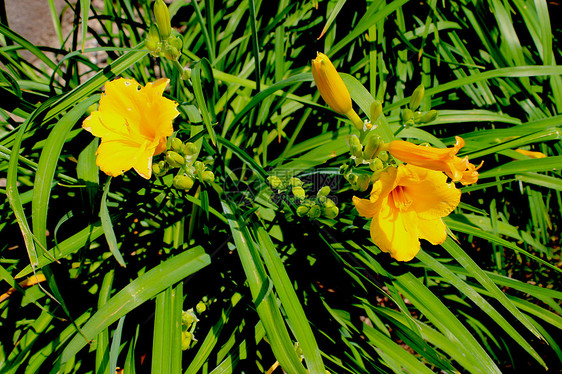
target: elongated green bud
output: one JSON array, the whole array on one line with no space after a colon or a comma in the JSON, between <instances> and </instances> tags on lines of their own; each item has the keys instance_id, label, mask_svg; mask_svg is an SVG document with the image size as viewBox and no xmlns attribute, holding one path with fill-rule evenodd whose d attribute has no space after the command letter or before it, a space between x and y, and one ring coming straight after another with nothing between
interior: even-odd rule
<instances>
[{"instance_id":1,"label":"elongated green bud","mask_svg":"<svg viewBox=\"0 0 562 374\"><path fill-rule=\"evenodd\" d=\"M363 158L367 160L373 159L380 152L383 142L380 136L376 135L372 135L368 140L364 150L363 153Z\"/></svg>"},{"instance_id":2,"label":"elongated green bud","mask_svg":"<svg viewBox=\"0 0 562 374\"><path fill-rule=\"evenodd\" d=\"M352 135L348 138L349 148L350 146L350 151L352 155L358 158L362 157L362 147L361 143L359 139L356 135Z\"/></svg>"},{"instance_id":3,"label":"elongated green bud","mask_svg":"<svg viewBox=\"0 0 562 374\"><path fill-rule=\"evenodd\" d=\"M410 99L409 106L410 110L414 111L417 110L421 103L424 96L425 90L424 86L420 84L414 91Z\"/></svg>"},{"instance_id":4,"label":"elongated green bud","mask_svg":"<svg viewBox=\"0 0 562 374\"><path fill-rule=\"evenodd\" d=\"M406 124L413 119L414 115L414 112L411 110L407 108L405 109L403 109L401 113L401 118L403 123Z\"/></svg>"},{"instance_id":5,"label":"elongated green bud","mask_svg":"<svg viewBox=\"0 0 562 374\"><path fill-rule=\"evenodd\" d=\"M333 219L336 218L339 213L339 208L336 206L329 206L331 207L326 207L323 209L323 213L325 217L329 219Z\"/></svg>"},{"instance_id":6,"label":"elongated green bud","mask_svg":"<svg viewBox=\"0 0 562 374\"><path fill-rule=\"evenodd\" d=\"M173 185L175 188L183 190L188 191L193 187L194 183L193 179L187 176L183 175L178 175L174 177L173 181Z\"/></svg>"},{"instance_id":7,"label":"elongated green bud","mask_svg":"<svg viewBox=\"0 0 562 374\"><path fill-rule=\"evenodd\" d=\"M431 110L421 116L420 121L422 123L428 123L434 121L438 116L438 111L436 110Z\"/></svg>"},{"instance_id":8,"label":"elongated green bud","mask_svg":"<svg viewBox=\"0 0 562 374\"><path fill-rule=\"evenodd\" d=\"M272 175L267 178L270 184L273 189L280 189L282 185L282 181L279 177Z\"/></svg>"},{"instance_id":9,"label":"elongated green bud","mask_svg":"<svg viewBox=\"0 0 562 374\"><path fill-rule=\"evenodd\" d=\"M320 196L328 196L331 190L329 186L324 186L318 191L317 195Z\"/></svg>"},{"instance_id":10,"label":"elongated green bud","mask_svg":"<svg viewBox=\"0 0 562 374\"><path fill-rule=\"evenodd\" d=\"M292 192L295 197L301 200L302 200L306 198L306 194L303 188L299 186L297 186L292 188Z\"/></svg>"},{"instance_id":11,"label":"elongated green bud","mask_svg":"<svg viewBox=\"0 0 562 374\"><path fill-rule=\"evenodd\" d=\"M382 104L379 100L375 100L372 104L370 109L371 121L371 122L375 122L379 117L382 113L383 109Z\"/></svg>"},{"instance_id":12,"label":"elongated green bud","mask_svg":"<svg viewBox=\"0 0 562 374\"><path fill-rule=\"evenodd\" d=\"M203 170L201 177L202 181L207 182L205 183L210 183L214 182L215 177L213 172L208 170L204 171Z\"/></svg>"},{"instance_id":13,"label":"elongated green bud","mask_svg":"<svg viewBox=\"0 0 562 374\"><path fill-rule=\"evenodd\" d=\"M183 153L185 153L187 155L193 155L197 153L198 152L198 148L197 147L194 143L190 142L186 142L184 148Z\"/></svg>"},{"instance_id":14,"label":"elongated green bud","mask_svg":"<svg viewBox=\"0 0 562 374\"><path fill-rule=\"evenodd\" d=\"M175 168L180 167L180 166L185 164L185 160L183 156L182 156L176 152L172 151L168 151L166 154L166 160L169 166L173 168Z\"/></svg>"},{"instance_id":15,"label":"elongated green bud","mask_svg":"<svg viewBox=\"0 0 562 374\"><path fill-rule=\"evenodd\" d=\"M183 153L184 149L184 145L182 141L180 139L176 138L172 138L171 141L171 149L176 152L179 153Z\"/></svg>"},{"instance_id":16,"label":"elongated green bud","mask_svg":"<svg viewBox=\"0 0 562 374\"><path fill-rule=\"evenodd\" d=\"M297 214L299 217L303 217L303 216L307 215L307 214L310 209L310 207L309 206L301 205L297 208Z\"/></svg>"},{"instance_id":17,"label":"elongated green bud","mask_svg":"<svg viewBox=\"0 0 562 374\"><path fill-rule=\"evenodd\" d=\"M160 38L158 28L156 24L152 24L150 28L146 39L146 47L153 53L157 51L160 47Z\"/></svg>"},{"instance_id":18,"label":"elongated green bud","mask_svg":"<svg viewBox=\"0 0 562 374\"><path fill-rule=\"evenodd\" d=\"M171 32L171 22L168 8L166 4L165 4L163 0L155 0L153 11L158 27L159 34L162 40L166 40L170 36Z\"/></svg>"},{"instance_id":19,"label":"elongated green bud","mask_svg":"<svg viewBox=\"0 0 562 374\"><path fill-rule=\"evenodd\" d=\"M357 186L360 191L362 191L362 192L367 190L370 184L370 176L366 174L360 174L357 180Z\"/></svg>"}]
</instances>

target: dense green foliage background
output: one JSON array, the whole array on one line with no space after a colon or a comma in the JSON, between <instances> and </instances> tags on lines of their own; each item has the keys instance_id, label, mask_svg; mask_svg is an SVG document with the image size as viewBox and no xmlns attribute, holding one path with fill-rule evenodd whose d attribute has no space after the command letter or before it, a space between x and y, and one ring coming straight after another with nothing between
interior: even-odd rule
<instances>
[{"instance_id":1,"label":"dense green foliage background","mask_svg":"<svg viewBox=\"0 0 562 374\"><path fill-rule=\"evenodd\" d=\"M150 1L104 0L102 10L83 0L64 9L75 21L68 34L56 14L52 15L63 45L56 49L33 45L11 30L6 19L0 19L0 181L5 199L0 199L0 293L14 286L16 291L0 302L0 373L74 372L114 373L118 366L128 373L235 373L276 372L309 373L465 372L478 373L556 371L562 370L560 285L562 75L560 4L543 0L429 1L321 1L316 5L309 1L175 1L170 4L173 25L184 38L180 65L191 67L191 80L181 80L177 66L164 58L153 58L143 44L152 16ZM475 163L484 162L478 184L462 188L462 204L445 220L452 233L442 247L423 242L420 254L410 263L397 263L370 242L367 219L358 216L350 200L356 193L339 175L339 167L350 159L345 138L352 132L350 124L327 108L311 82L310 63L318 50L328 54L341 73L364 119L375 97L384 102L384 117L377 122L377 132L439 147L452 146L456 134L467 141L463 152ZM94 164L98 141L80 127L106 82L119 76L133 78L143 84L165 76L172 81L167 97L177 101L181 114L174 123L178 138L195 142L201 149L199 157L216 176L215 184L198 184L187 194L171 187L172 174L146 181L131 171L110 181ZM293 199L270 189L265 178L271 174L299 176L311 196L328 184L341 212L335 220L298 218ZM439 109L439 119L425 126L400 130L400 111L418 84L427 86L422 110ZM182 352L181 313L203 301L191 348ZM16 283L37 273L46 276L41 285L22 288ZM519 148L543 152L547 158L533 159L514 151ZM36 63L20 55L24 49L36 57Z\"/></svg>"}]
</instances>

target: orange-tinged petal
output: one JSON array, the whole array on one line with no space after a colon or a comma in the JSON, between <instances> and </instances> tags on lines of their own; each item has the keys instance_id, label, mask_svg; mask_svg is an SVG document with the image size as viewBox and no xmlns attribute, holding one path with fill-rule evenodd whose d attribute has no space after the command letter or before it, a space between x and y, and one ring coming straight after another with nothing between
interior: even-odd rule
<instances>
[{"instance_id":1,"label":"orange-tinged petal","mask_svg":"<svg viewBox=\"0 0 562 374\"><path fill-rule=\"evenodd\" d=\"M352 199L355 206L359 214L360 215L367 218L371 218L372 217L378 212L379 208L378 208L376 203L374 203L368 199L362 199L354 196Z\"/></svg>"},{"instance_id":2,"label":"orange-tinged petal","mask_svg":"<svg viewBox=\"0 0 562 374\"><path fill-rule=\"evenodd\" d=\"M423 239L428 240L431 244L435 245L442 244L446 239L447 235L446 231L446 227L444 223L441 218L433 220L420 220L418 225L418 229L419 237Z\"/></svg>"},{"instance_id":3,"label":"orange-tinged petal","mask_svg":"<svg viewBox=\"0 0 562 374\"><path fill-rule=\"evenodd\" d=\"M460 181L463 185L474 183L478 180L477 168L469 162L468 157L460 158L456 156L457 152L466 144L462 138L457 136L455 145L450 148L436 148L417 145L404 141L393 141L385 145L384 148L395 157L401 161L409 164L433 170L445 172L455 183Z\"/></svg>"}]
</instances>

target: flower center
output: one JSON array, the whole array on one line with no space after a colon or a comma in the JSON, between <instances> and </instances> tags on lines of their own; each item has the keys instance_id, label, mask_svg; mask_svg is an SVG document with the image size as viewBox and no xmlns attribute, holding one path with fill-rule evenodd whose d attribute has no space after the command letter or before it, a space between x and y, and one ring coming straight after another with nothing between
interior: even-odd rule
<instances>
[{"instance_id":1,"label":"flower center","mask_svg":"<svg viewBox=\"0 0 562 374\"><path fill-rule=\"evenodd\" d=\"M407 210L412 203L412 201L408 199L406 195L405 190L403 186L396 186L390 193L390 197L396 209L403 211Z\"/></svg>"}]
</instances>

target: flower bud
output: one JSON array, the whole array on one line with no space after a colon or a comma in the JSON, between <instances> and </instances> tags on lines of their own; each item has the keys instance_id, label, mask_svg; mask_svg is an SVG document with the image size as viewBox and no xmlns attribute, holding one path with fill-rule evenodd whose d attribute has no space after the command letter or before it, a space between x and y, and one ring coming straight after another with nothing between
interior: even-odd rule
<instances>
[{"instance_id":1,"label":"flower bud","mask_svg":"<svg viewBox=\"0 0 562 374\"><path fill-rule=\"evenodd\" d=\"M311 218L318 218L320 217L322 213L322 209L317 205L313 205L308 212L308 216Z\"/></svg>"},{"instance_id":2,"label":"flower bud","mask_svg":"<svg viewBox=\"0 0 562 374\"><path fill-rule=\"evenodd\" d=\"M303 183L299 178L293 177L289 179L289 184L293 187L299 187L303 185Z\"/></svg>"},{"instance_id":3,"label":"flower bud","mask_svg":"<svg viewBox=\"0 0 562 374\"><path fill-rule=\"evenodd\" d=\"M163 0L156 0L154 4L153 10L156 21L158 28L159 34L162 40L166 40L170 36L171 32L171 22L168 8L166 4L165 4Z\"/></svg>"},{"instance_id":4,"label":"flower bud","mask_svg":"<svg viewBox=\"0 0 562 374\"><path fill-rule=\"evenodd\" d=\"M346 114L352 110L352 104L350 94L341 77L330 60L325 54L318 52L316 58L312 62L312 71L314 80L321 95L324 100L331 109L340 114Z\"/></svg>"},{"instance_id":5,"label":"flower bud","mask_svg":"<svg viewBox=\"0 0 562 374\"><path fill-rule=\"evenodd\" d=\"M336 218L339 213L339 208L336 206L329 206L331 207L326 207L323 209L323 213L325 217L329 219L333 219Z\"/></svg>"},{"instance_id":6,"label":"flower bud","mask_svg":"<svg viewBox=\"0 0 562 374\"><path fill-rule=\"evenodd\" d=\"M182 156L176 152L172 151L168 151L166 154L166 161L170 167L175 168L179 167L184 164L185 164L185 160L183 156Z\"/></svg>"},{"instance_id":7,"label":"flower bud","mask_svg":"<svg viewBox=\"0 0 562 374\"><path fill-rule=\"evenodd\" d=\"M357 185L358 189L363 192L367 190L370 184L370 176L366 174L361 174L358 176Z\"/></svg>"},{"instance_id":8,"label":"flower bud","mask_svg":"<svg viewBox=\"0 0 562 374\"><path fill-rule=\"evenodd\" d=\"M152 166L152 173L157 176L159 176L161 173L161 169L158 163L153 163Z\"/></svg>"},{"instance_id":9,"label":"flower bud","mask_svg":"<svg viewBox=\"0 0 562 374\"><path fill-rule=\"evenodd\" d=\"M185 175L178 175L173 178L173 186L178 189L188 191L193 187L194 183L193 179Z\"/></svg>"},{"instance_id":10,"label":"flower bud","mask_svg":"<svg viewBox=\"0 0 562 374\"><path fill-rule=\"evenodd\" d=\"M153 24L150 28L146 39L146 46L151 52L152 53L156 53L159 49L161 44L160 42L160 38L158 29L157 25Z\"/></svg>"},{"instance_id":11,"label":"flower bud","mask_svg":"<svg viewBox=\"0 0 562 374\"><path fill-rule=\"evenodd\" d=\"M369 164L370 169L373 171L381 170L384 166L383 161L379 158L375 158L371 160Z\"/></svg>"},{"instance_id":12,"label":"flower bud","mask_svg":"<svg viewBox=\"0 0 562 374\"><path fill-rule=\"evenodd\" d=\"M434 121L438 116L438 111L436 110L430 110L421 116L420 121L422 123L428 123Z\"/></svg>"},{"instance_id":13,"label":"flower bud","mask_svg":"<svg viewBox=\"0 0 562 374\"><path fill-rule=\"evenodd\" d=\"M201 178L203 182L210 183L214 182L215 177L213 172L208 170L202 172Z\"/></svg>"},{"instance_id":14,"label":"flower bud","mask_svg":"<svg viewBox=\"0 0 562 374\"><path fill-rule=\"evenodd\" d=\"M378 158L383 162L387 162L389 159L389 155L387 151L383 151L379 153Z\"/></svg>"},{"instance_id":15,"label":"flower bud","mask_svg":"<svg viewBox=\"0 0 562 374\"><path fill-rule=\"evenodd\" d=\"M297 186L292 188L292 192L295 197L301 200L302 200L306 198L306 194L303 188L299 186Z\"/></svg>"},{"instance_id":16,"label":"flower bud","mask_svg":"<svg viewBox=\"0 0 562 374\"><path fill-rule=\"evenodd\" d=\"M377 156L381 149L383 142L380 136L376 135L371 135L373 136L370 136L364 149L363 154L364 159L370 160Z\"/></svg>"},{"instance_id":17,"label":"flower bud","mask_svg":"<svg viewBox=\"0 0 562 374\"><path fill-rule=\"evenodd\" d=\"M203 162L199 161L195 161L193 165L197 174L202 174L206 167L205 166Z\"/></svg>"},{"instance_id":18,"label":"flower bud","mask_svg":"<svg viewBox=\"0 0 562 374\"><path fill-rule=\"evenodd\" d=\"M332 200L328 198L327 197L324 203L324 208L328 208L331 207L336 206L335 202Z\"/></svg>"},{"instance_id":19,"label":"flower bud","mask_svg":"<svg viewBox=\"0 0 562 374\"><path fill-rule=\"evenodd\" d=\"M184 148L183 153L187 155L193 155L197 153L198 152L198 148L197 147L194 143L190 142L186 142Z\"/></svg>"},{"instance_id":20,"label":"flower bud","mask_svg":"<svg viewBox=\"0 0 562 374\"><path fill-rule=\"evenodd\" d=\"M348 180L352 185L356 184L357 180L358 180L358 176L355 174L350 174L348 178Z\"/></svg>"},{"instance_id":21,"label":"flower bud","mask_svg":"<svg viewBox=\"0 0 562 374\"><path fill-rule=\"evenodd\" d=\"M324 186L318 191L317 195L320 196L328 196L331 191L330 187L328 186Z\"/></svg>"},{"instance_id":22,"label":"flower bud","mask_svg":"<svg viewBox=\"0 0 562 374\"><path fill-rule=\"evenodd\" d=\"M414 123L418 124L420 122L422 115L423 114L419 111L416 111L414 114L413 121L414 119Z\"/></svg>"},{"instance_id":23,"label":"flower bud","mask_svg":"<svg viewBox=\"0 0 562 374\"><path fill-rule=\"evenodd\" d=\"M362 147L361 143L359 139L356 135L352 135L348 137L348 142L352 156L358 157L358 158L362 157Z\"/></svg>"},{"instance_id":24,"label":"flower bud","mask_svg":"<svg viewBox=\"0 0 562 374\"><path fill-rule=\"evenodd\" d=\"M403 124L407 124L409 122L413 119L414 115L413 111L407 108L405 109L403 109L401 113L401 117Z\"/></svg>"},{"instance_id":25,"label":"flower bud","mask_svg":"<svg viewBox=\"0 0 562 374\"><path fill-rule=\"evenodd\" d=\"M196 306L196 310L198 314L200 314L206 311L207 307L206 304L200 301Z\"/></svg>"},{"instance_id":26,"label":"flower bud","mask_svg":"<svg viewBox=\"0 0 562 374\"><path fill-rule=\"evenodd\" d=\"M184 351L188 349L193 339L193 334L188 331L182 331L182 343L181 341L182 350Z\"/></svg>"},{"instance_id":27,"label":"flower bud","mask_svg":"<svg viewBox=\"0 0 562 374\"><path fill-rule=\"evenodd\" d=\"M309 206L301 205L299 207L298 205L296 212L299 217L303 217L303 216L307 215L307 214L310 209L310 207Z\"/></svg>"},{"instance_id":28,"label":"flower bud","mask_svg":"<svg viewBox=\"0 0 562 374\"><path fill-rule=\"evenodd\" d=\"M167 44L164 50L164 54L166 58L172 61L177 61L181 54L180 50L169 44Z\"/></svg>"},{"instance_id":29,"label":"flower bud","mask_svg":"<svg viewBox=\"0 0 562 374\"><path fill-rule=\"evenodd\" d=\"M269 183L270 183L272 189L280 189L280 188L282 185L282 181L279 177L272 175L267 178Z\"/></svg>"},{"instance_id":30,"label":"flower bud","mask_svg":"<svg viewBox=\"0 0 562 374\"><path fill-rule=\"evenodd\" d=\"M178 153L183 153L184 149L184 145L182 141L180 139L176 138L172 138L171 141L171 150L172 150Z\"/></svg>"},{"instance_id":31,"label":"flower bud","mask_svg":"<svg viewBox=\"0 0 562 374\"><path fill-rule=\"evenodd\" d=\"M168 41L169 44L178 50L181 51L183 46L183 39L181 35L174 30L175 34L175 35L169 38Z\"/></svg>"},{"instance_id":32,"label":"flower bud","mask_svg":"<svg viewBox=\"0 0 562 374\"><path fill-rule=\"evenodd\" d=\"M382 103L378 100L375 100L372 104L370 109L371 121L371 122L375 122L379 117L382 113L383 109L382 107Z\"/></svg>"},{"instance_id":33,"label":"flower bud","mask_svg":"<svg viewBox=\"0 0 562 374\"><path fill-rule=\"evenodd\" d=\"M181 79L184 80L189 80L191 77L191 69L187 67L184 67L182 72Z\"/></svg>"},{"instance_id":34,"label":"flower bud","mask_svg":"<svg viewBox=\"0 0 562 374\"><path fill-rule=\"evenodd\" d=\"M411 97L410 98L409 106L410 110L414 111L417 110L421 103L424 96L425 89L423 85L421 83L414 91Z\"/></svg>"}]
</instances>

